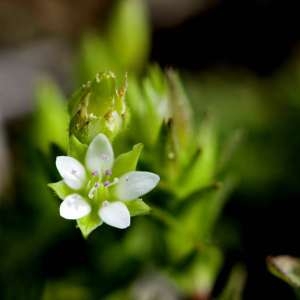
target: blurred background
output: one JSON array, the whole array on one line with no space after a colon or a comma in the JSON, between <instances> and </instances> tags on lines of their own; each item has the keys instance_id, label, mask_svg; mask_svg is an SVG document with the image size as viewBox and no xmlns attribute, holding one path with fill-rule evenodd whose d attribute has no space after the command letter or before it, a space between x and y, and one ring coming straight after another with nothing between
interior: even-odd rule
<instances>
[{"instance_id":1,"label":"blurred background","mask_svg":"<svg viewBox=\"0 0 300 300\"><path fill-rule=\"evenodd\" d=\"M133 55L136 64L123 64L124 69L143 70L145 64L156 63L163 68L174 68L179 70L187 94L191 102L196 119L201 119L204 114L212 114L218 123L220 141L235 132L240 140L230 164L230 170L238 176L238 184L230 195L215 226L214 239L223 251L223 263L211 286L209 295L183 295L178 287L157 270L164 262L164 248L160 249L154 264L145 262L150 254L144 253L137 257L133 248L125 244L127 260L122 260L117 248L105 248L106 243L118 242L120 236L119 232L110 233L110 228L103 228L85 242L72 224L58 218L52 221L58 207L52 196L35 186L45 186L48 181L43 168L53 163L46 160L44 154L33 150L35 137L29 128L35 113L39 85L45 80L52 80L60 88L54 94L67 99L73 91L101 68L117 68L101 46L97 48L95 39L105 41L107 28L114 28L114 20L118 20L116 8L120 1L92 0L2 0L0 4L0 132L0 191L1 196L0 227L1 250L0 255L0 294L2 299L200 299L218 299L230 276L232 268L238 264L243 266L240 298L229 296L220 299L297 299L293 289L269 273L266 266L266 256L286 254L300 257L300 245L298 238L300 187L300 59L298 15L300 4L296 1L258 0L254 1L196 0L177 1L173 0L146 0L142 10L131 10L133 18L141 19L130 25L132 37L137 39L136 49L144 49ZM127 38L116 33L111 41L121 52L126 46ZM130 282L134 296L125 296L125 292L109 297L110 292L128 287ZM157 296L148 296L139 290L155 289ZM147 220L140 227L147 228ZM131 234L132 243L138 242Z\"/></svg>"}]
</instances>

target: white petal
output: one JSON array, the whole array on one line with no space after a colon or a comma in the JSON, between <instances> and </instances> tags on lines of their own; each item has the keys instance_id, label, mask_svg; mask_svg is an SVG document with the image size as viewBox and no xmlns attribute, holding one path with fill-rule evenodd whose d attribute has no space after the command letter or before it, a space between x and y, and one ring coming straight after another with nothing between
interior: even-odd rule
<instances>
[{"instance_id":1,"label":"white petal","mask_svg":"<svg viewBox=\"0 0 300 300\"><path fill-rule=\"evenodd\" d=\"M119 181L116 186L116 195L119 200L132 200L138 198L152 190L158 183L160 179L159 175L149 172L133 171L125 174L120 177Z\"/></svg>"},{"instance_id":2,"label":"white petal","mask_svg":"<svg viewBox=\"0 0 300 300\"><path fill-rule=\"evenodd\" d=\"M103 134L98 134L93 140L89 146L87 151L86 158L86 165L88 169L92 172L97 172L99 175L107 170L110 170L112 167L114 159L114 155L112 147L110 142L107 137Z\"/></svg>"},{"instance_id":3,"label":"white petal","mask_svg":"<svg viewBox=\"0 0 300 300\"><path fill-rule=\"evenodd\" d=\"M85 181L86 177L85 169L84 168L80 162L74 158L69 156L59 156L57 157L56 158L56 166L59 173L62 177L67 185L71 188L76 190L80 189L83 185Z\"/></svg>"},{"instance_id":4,"label":"white petal","mask_svg":"<svg viewBox=\"0 0 300 300\"><path fill-rule=\"evenodd\" d=\"M99 215L103 222L109 225L120 229L124 229L130 226L130 214L128 209L124 203L120 202L111 202L105 201L102 207L99 211Z\"/></svg>"},{"instance_id":5,"label":"white petal","mask_svg":"<svg viewBox=\"0 0 300 300\"><path fill-rule=\"evenodd\" d=\"M85 201L83 197L78 194L72 194L68 196L67 196L61 204L60 207L60 216L66 219L74 220L77 219L81 218L87 215L91 212L91 208L89 204Z\"/></svg>"}]
</instances>

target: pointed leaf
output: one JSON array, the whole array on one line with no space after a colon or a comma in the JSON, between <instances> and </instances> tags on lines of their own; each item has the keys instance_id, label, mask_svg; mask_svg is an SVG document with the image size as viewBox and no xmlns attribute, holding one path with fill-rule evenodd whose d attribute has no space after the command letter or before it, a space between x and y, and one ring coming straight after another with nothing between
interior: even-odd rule
<instances>
[{"instance_id":1,"label":"pointed leaf","mask_svg":"<svg viewBox=\"0 0 300 300\"><path fill-rule=\"evenodd\" d=\"M180 259L188 254L195 246L195 242L191 237L197 237L198 240L203 241L207 240L211 236L216 222L220 214L228 196L236 185L236 179L233 177L227 177L221 185L216 189L207 190L207 193L201 194L194 194L195 199L185 198L189 201L185 205L181 205L181 210L177 212L176 220L181 224L184 224L182 232L177 232L171 229L168 235L168 242L170 249L170 253L174 255L174 259Z\"/></svg>"},{"instance_id":2,"label":"pointed leaf","mask_svg":"<svg viewBox=\"0 0 300 300\"><path fill-rule=\"evenodd\" d=\"M134 171L136 168L139 158L140 155L143 148L143 144L139 143L134 146L132 150L126 153L124 153L118 156L114 164L112 172L112 176L115 177L119 177L126 173L130 171Z\"/></svg>"},{"instance_id":3,"label":"pointed leaf","mask_svg":"<svg viewBox=\"0 0 300 300\"><path fill-rule=\"evenodd\" d=\"M73 157L80 161L84 161L85 156L87 149L88 148L86 144L81 143L74 135L71 135L69 139L69 141L68 154Z\"/></svg>"},{"instance_id":4,"label":"pointed leaf","mask_svg":"<svg viewBox=\"0 0 300 300\"><path fill-rule=\"evenodd\" d=\"M126 70L134 70L139 69L144 66L149 52L149 46L150 34L148 17L146 4L144 1L136 0L126 0L118 2L114 8L108 29L108 39L116 59L121 67Z\"/></svg>"},{"instance_id":5,"label":"pointed leaf","mask_svg":"<svg viewBox=\"0 0 300 300\"><path fill-rule=\"evenodd\" d=\"M146 214L150 213L151 208L141 199L134 199L136 200L125 201L125 203L129 211L131 216L145 215Z\"/></svg>"},{"instance_id":6,"label":"pointed leaf","mask_svg":"<svg viewBox=\"0 0 300 300\"><path fill-rule=\"evenodd\" d=\"M216 170L217 156L218 152L217 137L217 133L214 125L211 119L203 123L200 129L199 136L198 135L200 150L194 158L193 165L188 168L183 174L184 176L178 181L181 183L177 191L180 198L184 199L188 195L201 188L211 184Z\"/></svg>"},{"instance_id":7,"label":"pointed leaf","mask_svg":"<svg viewBox=\"0 0 300 300\"><path fill-rule=\"evenodd\" d=\"M82 234L84 238L86 238L98 227L102 224L102 222L99 217L97 213L97 210L93 210L90 214L82 218L77 220L77 224L79 229L80 229Z\"/></svg>"},{"instance_id":8,"label":"pointed leaf","mask_svg":"<svg viewBox=\"0 0 300 300\"><path fill-rule=\"evenodd\" d=\"M53 81L48 79L40 82L37 87L35 96L36 100L36 112L34 116L33 132L34 136L34 140L37 145L44 153L48 154L52 143L58 145L61 149L66 150L67 146L69 117L67 111L67 105L62 93Z\"/></svg>"},{"instance_id":9,"label":"pointed leaf","mask_svg":"<svg viewBox=\"0 0 300 300\"><path fill-rule=\"evenodd\" d=\"M65 183L62 179L61 181L53 183L49 183L48 185L56 194L59 198L63 200L69 195L73 192Z\"/></svg>"},{"instance_id":10,"label":"pointed leaf","mask_svg":"<svg viewBox=\"0 0 300 300\"><path fill-rule=\"evenodd\" d=\"M167 74L168 75L170 91L170 103L172 118L174 122L173 130L173 134L176 148L176 151L181 162L184 164L188 158L194 141L193 138L193 131L194 127L193 120L193 115L189 100L186 94L178 74L171 69Z\"/></svg>"},{"instance_id":11,"label":"pointed leaf","mask_svg":"<svg viewBox=\"0 0 300 300\"><path fill-rule=\"evenodd\" d=\"M229 277L228 281L224 289L221 294L218 298L220 300L242 300L243 298L243 290L245 285L247 274L245 267L242 265L235 265L232 270Z\"/></svg>"}]
</instances>

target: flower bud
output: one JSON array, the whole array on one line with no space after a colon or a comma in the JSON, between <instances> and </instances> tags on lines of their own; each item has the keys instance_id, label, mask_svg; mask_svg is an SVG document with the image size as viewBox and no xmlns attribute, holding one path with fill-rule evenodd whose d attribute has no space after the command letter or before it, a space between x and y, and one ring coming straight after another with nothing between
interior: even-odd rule
<instances>
[{"instance_id":1,"label":"flower bud","mask_svg":"<svg viewBox=\"0 0 300 300\"><path fill-rule=\"evenodd\" d=\"M126 105L124 100L127 88L127 82L126 78L123 85L117 88L117 82L115 74L111 72L96 73L96 77L82 86L71 98L69 106L69 110L71 118L70 125L70 135L75 135L77 139L83 143L88 144L98 133L104 133L111 141L121 131L125 124L127 114L126 113Z\"/></svg>"}]
</instances>

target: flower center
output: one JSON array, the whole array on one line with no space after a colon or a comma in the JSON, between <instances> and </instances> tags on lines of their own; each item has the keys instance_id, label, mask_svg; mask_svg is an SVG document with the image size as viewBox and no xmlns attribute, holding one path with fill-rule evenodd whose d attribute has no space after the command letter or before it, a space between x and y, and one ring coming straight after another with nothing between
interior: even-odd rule
<instances>
[{"instance_id":1,"label":"flower center","mask_svg":"<svg viewBox=\"0 0 300 300\"><path fill-rule=\"evenodd\" d=\"M89 199L93 199L95 195L95 194L97 191L100 185L99 182L96 182L90 190L88 194Z\"/></svg>"},{"instance_id":2,"label":"flower center","mask_svg":"<svg viewBox=\"0 0 300 300\"><path fill-rule=\"evenodd\" d=\"M105 176L110 177L112 174L112 170L108 169L104 172L104 174Z\"/></svg>"},{"instance_id":3,"label":"flower center","mask_svg":"<svg viewBox=\"0 0 300 300\"><path fill-rule=\"evenodd\" d=\"M91 173L92 176L89 184L91 187L89 190L88 194L88 198L92 200L95 196L100 186L102 185L106 188L107 188L117 183L119 179L117 178L112 179L111 177L112 175L112 170L110 169L108 169L103 172L103 176L102 179L99 175L99 172L97 171L96 170Z\"/></svg>"},{"instance_id":4,"label":"flower center","mask_svg":"<svg viewBox=\"0 0 300 300\"><path fill-rule=\"evenodd\" d=\"M106 187L109 187L116 184L117 182L118 184L119 178L118 179L117 177L112 180L114 181L110 181L108 180L104 181L103 185Z\"/></svg>"},{"instance_id":5,"label":"flower center","mask_svg":"<svg viewBox=\"0 0 300 300\"><path fill-rule=\"evenodd\" d=\"M99 175L98 172L99 171L94 171L90 174L92 174L92 176L97 177Z\"/></svg>"},{"instance_id":6,"label":"flower center","mask_svg":"<svg viewBox=\"0 0 300 300\"><path fill-rule=\"evenodd\" d=\"M106 188L107 187L110 185L110 181L106 180L106 182L105 180L103 184Z\"/></svg>"}]
</instances>

